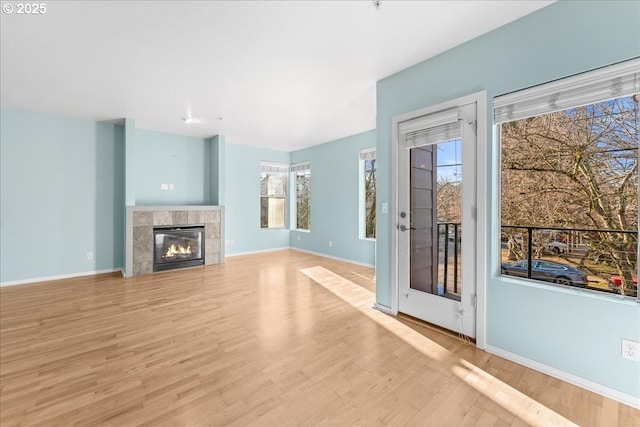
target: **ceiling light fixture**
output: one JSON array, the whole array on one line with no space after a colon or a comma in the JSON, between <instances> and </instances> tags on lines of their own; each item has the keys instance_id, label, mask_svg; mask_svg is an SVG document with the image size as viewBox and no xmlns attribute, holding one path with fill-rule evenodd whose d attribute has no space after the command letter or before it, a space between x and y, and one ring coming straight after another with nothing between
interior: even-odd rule
<instances>
[{"instance_id":1,"label":"ceiling light fixture","mask_svg":"<svg viewBox=\"0 0 640 427\"><path fill-rule=\"evenodd\" d=\"M186 117L183 117L182 120L183 120L185 124L191 124L198 123L198 120L190 116Z\"/></svg>"},{"instance_id":2,"label":"ceiling light fixture","mask_svg":"<svg viewBox=\"0 0 640 427\"><path fill-rule=\"evenodd\" d=\"M376 9L377 10L379 10L381 2L383 1L381 0L372 0L372 3Z\"/></svg>"}]
</instances>

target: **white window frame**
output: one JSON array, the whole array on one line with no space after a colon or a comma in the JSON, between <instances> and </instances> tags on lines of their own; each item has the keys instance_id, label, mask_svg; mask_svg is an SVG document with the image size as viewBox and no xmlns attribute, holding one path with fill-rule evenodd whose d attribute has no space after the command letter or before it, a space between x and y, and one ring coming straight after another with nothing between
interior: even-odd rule
<instances>
[{"instance_id":1,"label":"white window frame","mask_svg":"<svg viewBox=\"0 0 640 427\"><path fill-rule=\"evenodd\" d=\"M493 225L499 236L502 224L501 205L501 168L502 162L501 123L538 116L596 103L640 93L640 57L586 72L503 95L494 98L494 133L497 144L497 166L494 177L496 188L497 201L494 207L496 213ZM500 271L501 257L499 244L493 244L494 257L494 276L503 280L521 283L532 283L528 279L501 275ZM619 295L613 295L595 290L581 289L579 290L607 298L619 298ZM536 285L552 288L559 288L552 283L535 280ZM638 263L637 277L640 277L640 263ZM640 243L638 249L638 258L640 261ZM640 292L636 298L640 303Z\"/></svg>"},{"instance_id":2,"label":"white window frame","mask_svg":"<svg viewBox=\"0 0 640 427\"><path fill-rule=\"evenodd\" d=\"M284 197L272 196L263 196L261 190L259 192L259 228L262 230L279 230L287 228L287 203L288 183L285 182L284 189ZM262 218L261 203L263 197L276 198L284 199L284 224L280 227L263 227L261 222ZM289 178L289 165L265 161L261 161L260 164L260 176L264 173L277 173L282 174L287 181Z\"/></svg>"},{"instance_id":3,"label":"white window frame","mask_svg":"<svg viewBox=\"0 0 640 427\"><path fill-rule=\"evenodd\" d=\"M309 175L311 176L311 165L309 161L308 161L291 164L290 168L291 198L291 208L290 225L292 230L303 232L311 232L311 194L309 201L310 218L309 223L309 229L299 228L297 226L297 202L298 200L296 174L300 171L309 171Z\"/></svg>"},{"instance_id":4,"label":"white window frame","mask_svg":"<svg viewBox=\"0 0 640 427\"><path fill-rule=\"evenodd\" d=\"M371 241L376 241L376 238L366 237L366 193L365 164L366 160L376 160L376 147L371 147L369 148L361 149L359 152L359 188L358 192L359 198L359 239ZM376 163L376 169L377 167L377 161ZM377 180L377 173L376 178Z\"/></svg>"}]
</instances>

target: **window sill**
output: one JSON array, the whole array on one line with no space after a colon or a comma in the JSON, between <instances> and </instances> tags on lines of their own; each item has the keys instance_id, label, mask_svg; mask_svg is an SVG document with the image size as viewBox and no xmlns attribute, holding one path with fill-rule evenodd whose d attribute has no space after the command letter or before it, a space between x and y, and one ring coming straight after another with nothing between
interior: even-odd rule
<instances>
[{"instance_id":1,"label":"window sill","mask_svg":"<svg viewBox=\"0 0 640 427\"><path fill-rule=\"evenodd\" d=\"M303 233L309 233L312 231L305 229L291 229L291 231L293 231Z\"/></svg>"},{"instance_id":2,"label":"window sill","mask_svg":"<svg viewBox=\"0 0 640 427\"><path fill-rule=\"evenodd\" d=\"M505 276L499 274L492 277L501 284L509 284L509 286L517 285L542 290L589 298L635 306L640 303L637 298L627 297L617 294L601 292L594 290L575 287L570 287L528 279Z\"/></svg>"}]
</instances>

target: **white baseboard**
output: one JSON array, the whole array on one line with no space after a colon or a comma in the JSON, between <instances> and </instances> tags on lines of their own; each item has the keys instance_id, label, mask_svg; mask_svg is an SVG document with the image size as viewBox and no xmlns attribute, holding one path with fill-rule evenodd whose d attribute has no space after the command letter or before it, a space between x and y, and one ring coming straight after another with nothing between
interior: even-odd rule
<instances>
[{"instance_id":1,"label":"white baseboard","mask_svg":"<svg viewBox=\"0 0 640 427\"><path fill-rule=\"evenodd\" d=\"M110 273L117 272L121 272L124 278L124 272L122 268L114 268L116 269L111 269L92 271L77 273L62 275L50 276L33 278L15 281L1 282L0 287L19 285L26 284L51 281L72 278L88 276Z\"/></svg>"},{"instance_id":2,"label":"white baseboard","mask_svg":"<svg viewBox=\"0 0 640 427\"><path fill-rule=\"evenodd\" d=\"M284 250L293 250L327 258L349 263L371 268L374 268L374 265L360 262L345 258L337 257L322 253L288 246L285 247L273 248L263 250L243 252L239 253L234 253L232 254L226 253L225 256L227 258L236 256L249 255L270 252Z\"/></svg>"},{"instance_id":3,"label":"white baseboard","mask_svg":"<svg viewBox=\"0 0 640 427\"><path fill-rule=\"evenodd\" d=\"M375 304L374 302L373 308L386 314L392 315L393 316L397 316L398 314L399 313L395 312L390 308L386 306L382 305L381 305L376 302Z\"/></svg>"},{"instance_id":4,"label":"white baseboard","mask_svg":"<svg viewBox=\"0 0 640 427\"><path fill-rule=\"evenodd\" d=\"M34 283L79 277L117 272L121 272L124 278L125 276L123 268L117 268L113 269L109 269L76 273L63 275L40 277L33 278L15 281L0 282L0 287ZM261 250L230 254L225 252L225 258L237 256L256 254L290 249L294 250L341 261L363 266L373 268L373 265L359 262L348 259L336 257L321 253L285 246L287 247L272 248Z\"/></svg>"},{"instance_id":5,"label":"white baseboard","mask_svg":"<svg viewBox=\"0 0 640 427\"><path fill-rule=\"evenodd\" d=\"M348 259L334 256L318 252L303 249L292 247L288 249L290 249L310 254L323 257L340 261L358 265L365 267L371 268L375 268L374 264L364 263Z\"/></svg>"},{"instance_id":6,"label":"white baseboard","mask_svg":"<svg viewBox=\"0 0 640 427\"><path fill-rule=\"evenodd\" d=\"M228 258L238 256L257 254L271 252L285 250L292 249L288 246L284 247L274 248L272 248L254 251L250 251L237 253L229 254L226 250L225 253L225 258Z\"/></svg>"},{"instance_id":7,"label":"white baseboard","mask_svg":"<svg viewBox=\"0 0 640 427\"><path fill-rule=\"evenodd\" d=\"M549 366L510 352L491 345L487 345L485 350L490 353L519 364L551 376L566 382L593 392L640 410L640 397L633 396L605 386L570 373Z\"/></svg>"}]
</instances>

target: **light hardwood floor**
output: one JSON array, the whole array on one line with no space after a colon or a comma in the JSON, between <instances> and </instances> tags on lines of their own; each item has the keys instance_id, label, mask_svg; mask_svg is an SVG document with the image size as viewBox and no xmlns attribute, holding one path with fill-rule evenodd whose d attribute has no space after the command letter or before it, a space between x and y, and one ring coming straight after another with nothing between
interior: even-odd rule
<instances>
[{"instance_id":1,"label":"light hardwood floor","mask_svg":"<svg viewBox=\"0 0 640 427\"><path fill-rule=\"evenodd\" d=\"M296 251L289 250L228 258L226 264L124 279L114 274L0 288L0 426L29 425L198 426L389 425L432 426L553 425L640 426L640 411L476 349L454 337L406 319L391 317L372 309L374 286L373 270Z\"/></svg>"}]
</instances>

